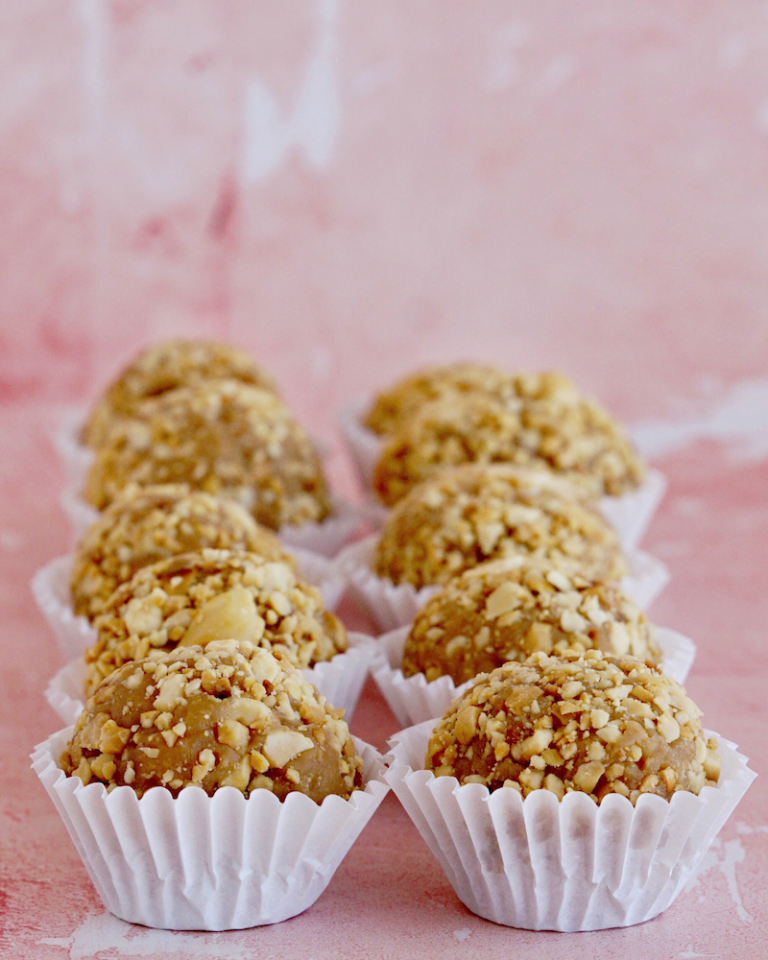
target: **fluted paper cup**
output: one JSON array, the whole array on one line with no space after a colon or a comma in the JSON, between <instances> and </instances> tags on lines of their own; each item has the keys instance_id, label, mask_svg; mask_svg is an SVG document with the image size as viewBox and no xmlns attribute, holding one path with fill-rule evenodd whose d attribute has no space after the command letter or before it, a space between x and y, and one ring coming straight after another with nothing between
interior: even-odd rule
<instances>
[{"instance_id":1,"label":"fluted paper cup","mask_svg":"<svg viewBox=\"0 0 768 960\"><path fill-rule=\"evenodd\" d=\"M52 561L36 572L31 582L31 589L38 607L54 633L67 660L80 655L96 641L96 633L86 617L75 615L71 603L69 586L73 560L72 554L67 554ZM318 587L327 608L332 611L336 609L346 589L346 577L332 560L308 550L293 547L289 551L296 557L299 573L308 582Z\"/></svg>"},{"instance_id":2,"label":"fluted paper cup","mask_svg":"<svg viewBox=\"0 0 768 960\"><path fill-rule=\"evenodd\" d=\"M423 673L406 678L401 670L405 643L411 628L410 624L385 633L376 640L377 650L371 668L371 674L400 726L404 728L444 715L449 705L471 685L471 680L457 688L451 676L442 676L429 683Z\"/></svg>"},{"instance_id":3,"label":"fluted paper cup","mask_svg":"<svg viewBox=\"0 0 768 960\"><path fill-rule=\"evenodd\" d=\"M298 526L284 525L278 532L279 538L288 549L303 549L332 559L353 538L361 523L361 517L358 507L335 495L331 497L332 515L320 522L308 522Z\"/></svg>"},{"instance_id":4,"label":"fluted paper cup","mask_svg":"<svg viewBox=\"0 0 768 960\"><path fill-rule=\"evenodd\" d=\"M423 768L428 742L437 721L433 719L393 736L385 776L464 904L473 912L498 924L536 930L585 931L628 926L652 919L668 907L694 875L706 851L755 777L735 745L708 731L718 741L722 764L718 787L705 787L698 796L687 792L676 792L669 802L655 795L642 795L635 806L619 794L608 795L598 807L585 793L572 792L561 801L545 789L534 791L525 798L509 787L490 792L483 784L460 785L454 777L437 777Z\"/></svg>"},{"instance_id":5,"label":"fluted paper cup","mask_svg":"<svg viewBox=\"0 0 768 960\"><path fill-rule=\"evenodd\" d=\"M300 525L284 525L277 533L284 546L290 550L299 549L308 551L330 558L334 557L344 545L352 539L364 518L356 506L335 495L331 497L332 515L320 522L311 521ZM76 485L70 482L61 495L61 505L71 524L74 542L79 542L91 525L99 519L102 514L81 498L82 484Z\"/></svg>"},{"instance_id":6,"label":"fluted paper cup","mask_svg":"<svg viewBox=\"0 0 768 960\"><path fill-rule=\"evenodd\" d=\"M95 456L94 451L80 442L80 434L87 417L87 409L80 406L64 407L61 412L51 437L55 449L65 468L69 481L78 489L82 488Z\"/></svg>"},{"instance_id":7,"label":"fluted paper cup","mask_svg":"<svg viewBox=\"0 0 768 960\"><path fill-rule=\"evenodd\" d=\"M84 786L77 777L67 777L58 763L73 730L69 726L38 746L32 755L32 766L53 801L106 908L121 919L151 927L180 930L228 930L280 922L303 912L322 894L343 859L390 789L382 777L383 759L372 746L354 739L363 761L364 789L355 791L349 800L330 795L319 805L302 794L292 793L282 803L267 789L258 789L247 799L233 787L220 788L211 798L199 787L184 789L176 800L165 788L152 788L140 800L129 786L120 786L109 794L101 782Z\"/></svg>"},{"instance_id":8,"label":"fluted paper cup","mask_svg":"<svg viewBox=\"0 0 768 960\"><path fill-rule=\"evenodd\" d=\"M305 678L315 686L331 705L344 710L347 723L351 720L377 650L376 642L370 636L359 633L348 633L348 651L335 655L331 660L301 671ZM84 658L81 654L59 670L49 682L45 691L46 700L64 723L73 724L85 707L85 693L86 667Z\"/></svg>"},{"instance_id":9,"label":"fluted paper cup","mask_svg":"<svg viewBox=\"0 0 768 960\"><path fill-rule=\"evenodd\" d=\"M412 625L408 625L381 635L376 642L377 649L371 668L371 674L401 727L406 727L421 723L430 718L444 715L453 701L462 694L474 681L468 681L456 688L451 676L442 676L429 683L422 672L406 678L401 670L405 645ZM684 683L695 657L696 647L691 639L675 631L656 627L655 636L663 655L661 669L680 683Z\"/></svg>"},{"instance_id":10,"label":"fluted paper cup","mask_svg":"<svg viewBox=\"0 0 768 960\"><path fill-rule=\"evenodd\" d=\"M69 588L73 557L69 553L51 561L35 573L31 581L31 589L38 608L44 617L55 636L66 659L82 656L85 650L96 642L97 636L96 632L86 617L76 615L72 607Z\"/></svg>"},{"instance_id":11,"label":"fluted paper cup","mask_svg":"<svg viewBox=\"0 0 768 960\"><path fill-rule=\"evenodd\" d=\"M389 510L371 494L375 467L381 455L384 443L381 437L364 426L362 421L372 402L368 399L357 401L347 406L340 415L339 424L350 451L361 486L368 494L366 502L361 508L364 518L375 527L381 527L386 520ZM643 483L635 490L620 496L604 496L598 501L601 511L617 532L623 548L628 551L637 547L664 495L667 485L665 477L657 470L649 469Z\"/></svg>"},{"instance_id":12,"label":"fluted paper cup","mask_svg":"<svg viewBox=\"0 0 768 960\"><path fill-rule=\"evenodd\" d=\"M338 421L343 436L350 450L357 475L363 490L371 490L375 467L381 455L383 444L382 437L364 426L362 421L372 405L372 398L359 398L342 409Z\"/></svg>"},{"instance_id":13,"label":"fluted paper cup","mask_svg":"<svg viewBox=\"0 0 768 960\"><path fill-rule=\"evenodd\" d=\"M377 576L371 567L379 534L373 534L343 549L336 559L340 570L346 575L349 591L355 602L377 625L381 631L388 631L410 623L419 611L442 587L430 586L418 590L410 583L393 584L391 580ZM644 551L625 551L631 572L619 582L624 592L642 608L650 606L669 580L668 570L663 563Z\"/></svg>"}]
</instances>

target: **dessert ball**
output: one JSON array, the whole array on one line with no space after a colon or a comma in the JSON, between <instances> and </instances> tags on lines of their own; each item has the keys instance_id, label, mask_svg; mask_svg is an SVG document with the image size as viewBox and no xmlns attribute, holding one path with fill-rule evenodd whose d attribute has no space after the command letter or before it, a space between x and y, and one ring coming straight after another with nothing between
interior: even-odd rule
<instances>
[{"instance_id":1,"label":"dessert ball","mask_svg":"<svg viewBox=\"0 0 768 960\"><path fill-rule=\"evenodd\" d=\"M136 404L130 417L117 421L100 449L86 481L85 498L99 510L105 509L128 484L187 483L191 488L235 499L253 514L257 521L272 529L324 519L330 512L328 493L319 457L307 436L278 397L262 389L231 380L217 380L174 390Z\"/></svg>"},{"instance_id":2,"label":"dessert ball","mask_svg":"<svg viewBox=\"0 0 768 960\"><path fill-rule=\"evenodd\" d=\"M140 797L153 787L163 787L176 796L186 787L199 786L210 796L221 787L232 786L248 795L257 788L270 789L281 801L291 792L303 793L319 804L329 794L346 798L362 785L362 764L342 715L294 668L283 653L228 639L178 649L165 656L126 663L99 686L76 723L73 736L60 761L64 772L88 782L100 781L109 789L124 785L132 787Z\"/></svg>"},{"instance_id":3,"label":"dessert ball","mask_svg":"<svg viewBox=\"0 0 768 960\"><path fill-rule=\"evenodd\" d=\"M201 552L182 555L139 570L129 582L120 586L105 604L103 612L93 623L99 635L96 644L86 652L86 688L89 696L98 684L126 661L159 657L178 646L201 645L217 639L243 640L266 649L278 650L298 668L308 668L328 660L348 647L343 623L326 609L319 591L298 578L292 565L282 561L267 561L259 555L208 549Z\"/></svg>"},{"instance_id":4,"label":"dessert ball","mask_svg":"<svg viewBox=\"0 0 768 960\"><path fill-rule=\"evenodd\" d=\"M236 502L189 488L186 484L144 486L130 486L120 493L98 521L91 526L76 549L71 576L71 593L75 612L92 620L102 611L106 601L120 584L129 581L139 569L170 557L209 548L253 552L270 561L277 560L293 565L294 561L283 549L275 534L260 526L246 510Z\"/></svg>"},{"instance_id":5,"label":"dessert ball","mask_svg":"<svg viewBox=\"0 0 768 960\"><path fill-rule=\"evenodd\" d=\"M618 496L637 488L644 479L645 466L620 425L595 401L583 395L571 380L560 373L520 374L515 379L517 393L521 403L520 416L523 429L519 443L532 459L579 482L593 496Z\"/></svg>"},{"instance_id":6,"label":"dessert ball","mask_svg":"<svg viewBox=\"0 0 768 960\"><path fill-rule=\"evenodd\" d=\"M547 472L527 470L506 465L477 466L467 465L446 471L415 488L391 513L381 533L374 560L375 573L396 583L410 582L416 589L443 582L485 561L513 556L549 561L568 575L576 574L595 580L617 580L626 573L626 565L615 533L593 503L581 497L577 488Z\"/></svg>"},{"instance_id":7,"label":"dessert ball","mask_svg":"<svg viewBox=\"0 0 768 960\"><path fill-rule=\"evenodd\" d=\"M414 486L445 467L469 462L486 463L500 462L547 468L580 484L589 496L619 495L636 488L643 479L644 466L619 426L594 402L582 396L568 379L556 374L517 375L513 380L517 400L504 402L492 394L452 392L422 406L402 427L388 438L374 473L374 490L385 505L392 506Z\"/></svg>"},{"instance_id":8,"label":"dessert ball","mask_svg":"<svg viewBox=\"0 0 768 960\"><path fill-rule=\"evenodd\" d=\"M233 379L261 387L274 393L276 388L270 376L258 366L246 352L230 344L208 341L189 341L177 340L154 344L141 351L110 385L95 406L82 431L81 442L93 447L101 446L115 421L121 417L130 416L137 402L150 397L154 397L181 386L189 386L211 379Z\"/></svg>"},{"instance_id":9,"label":"dessert ball","mask_svg":"<svg viewBox=\"0 0 768 960\"><path fill-rule=\"evenodd\" d=\"M656 665L662 657L644 613L612 583L587 579L577 574L569 576L553 565L514 558L484 563L449 581L416 617L405 646L402 670L405 677L424 672L428 682L447 674L457 686L482 673L490 672L509 660L522 661L535 652L561 654L569 648L582 652L595 648L612 655L629 655Z\"/></svg>"},{"instance_id":10,"label":"dessert ball","mask_svg":"<svg viewBox=\"0 0 768 960\"><path fill-rule=\"evenodd\" d=\"M535 653L524 664L512 661L479 678L467 693L455 702L435 728L428 747L426 766L438 776L455 776L461 784L481 783L491 791L508 786L525 795L543 787L562 799L566 792L583 791L598 803L610 793L618 793L634 803L646 792L668 799L680 789L698 794L705 785L715 786L720 773L715 741L706 738L699 719L701 712L678 683L644 662L630 657L609 656L596 649L582 654L567 650L561 657Z\"/></svg>"},{"instance_id":11,"label":"dessert ball","mask_svg":"<svg viewBox=\"0 0 768 960\"><path fill-rule=\"evenodd\" d=\"M516 457L521 426L518 414L489 395L452 393L426 404L397 432L388 439L374 470L373 485L376 495L387 506L392 507L420 483L435 476L448 467L471 463L479 464L529 462L530 456Z\"/></svg>"},{"instance_id":12,"label":"dessert ball","mask_svg":"<svg viewBox=\"0 0 768 960\"><path fill-rule=\"evenodd\" d=\"M400 381L392 388L378 395L364 420L364 426L382 436L398 432L426 403L455 393L461 395L480 394L492 396L515 409L519 405L513 376L507 372L492 366L473 363L456 363L450 365L423 370Z\"/></svg>"}]
</instances>

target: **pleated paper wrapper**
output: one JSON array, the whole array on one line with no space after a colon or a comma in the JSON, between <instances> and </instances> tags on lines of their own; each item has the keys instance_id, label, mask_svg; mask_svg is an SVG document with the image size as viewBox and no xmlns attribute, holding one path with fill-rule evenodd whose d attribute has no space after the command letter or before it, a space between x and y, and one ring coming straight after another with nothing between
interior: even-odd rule
<instances>
[{"instance_id":1,"label":"pleated paper wrapper","mask_svg":"<svg viewBox=\"0 0 768 960\"><path fill-rule=\"evenodd\" d=\"M31 586L38 608L46 619L67 659L78 656L95 643L96 633L86 617L75 615L71 603L69 587L73 556L69 554L55 559L36 572L31 582ZM341 600L347 585L346 577L334 562L326 557L301 548L290 548L290 552L296 557L299 573L308 582L318 587L328 610L334 611Z\"/></svg>"},{"instance_id":2,"label":"pleated paper wrapper","mask_svg":"<svg viewBox=\"0 0 768 960\"><path fill-rule=\"evenodd\" d=\"M617 532L624 550L632 550L639 544L666 492L667 481L659 471L648 469L644 483L635 490L620 496L604 496L598 501L601 511ZM367 501L361 508L364 518L375 527L382 527L390 511L371 494L374 470L382 451L382 438L362 425L362 419L373 402L369 399L356 402L344 409L339 419L340 427L350 450L362 489L368 493Z\"/></svg>"},{"instance_id":3,"label":"pleated paper wrapper","mask_svg":"<svg viewBox=\"0 0 768 960\"><path fill-rule=\"evenodd\" d=\"M629 926L654 918L669 906L693 876L707 850L755 777L735 745L708 731L719 743L722 766L718 787L704 787L699 796L681 790L668 801L654 795L642 795L634 808L627 798L615 794L607 796L598 807L585 793L572 792L559 802L554 794L541 788L524 799L512 788L499 788L491 794L483 784L460 785L454 777L436 777L423 766L430 734L437 721L433 719L393 736L385 777L441 866L460 900L473 912L498 924L535 930L584 931Z\"/></svg>"},{"instance_id":4,"label":"pleated paper wrapper","mask_svg":"<svg viewBox=\"0 0 768 960\"><path fill-rule=\"evenodd\" d=\"M417 590L409 583L394 584L387 578L379 578L371 568L379 534L373 534L345 548L336 559L339 567L346 576L350 593L357 604L377 625L381 631L389 631L412 622L417 613L442 587L430 586ZM663 563L644 551L625 551L631 573L619 582L624 592L642 608L648 608L669 581L669 572Z\"/></svg>"},{"instance_id":5,"label":"pleated paper wrapper","mask_svg":"<svg viewBox=\"0 0 768 960\"><path fill-rule=\"evenodd\" d=\"M445 714L453 700L462 695L473 684L472 679L457 687L450 676L442 676L428 683L423 672L406 678L401 670L405 643L411 628L407 625L380 636L376 641L377 650L371 668L371 674L401 727L408 727ZM695 657L696 647L692 640L675 631L664 628L656 628L655 637L663 653L662 670L680 683L684 683Z\"/></svg>"},{"instance_id":6,"label":"pleated paper wrapper","mask_svg":"<svg viewBox=\"0 0 768 960\"><path fill-rule=\"evenodd\" d=\"M304 677L315 686L331 705L344 710L347 723L351 720L377 650L376 642L369 636L359 633L348 633L349 646L346 652L334 656L330 661L319 663L314 668L302 670ZM83 710L85 702L85 661L82 655L71 661L54 675L47 685L45 692L46 700L65 724L73 724Z\"/></svg>"},{"instance_id":7,"label":"pleated paper wrapper","mask_svg":"<svg viewBox=\"0 0 768 960\"><path fill-rule=\"evenodd\" d=\"M390 789L382 777L382 757L370 745L355 739L364 767L364 790L355 791L349 801L330 795L319 805L300 793L291 793L282 804L268 789L258 789L247 800L236 788L224 787L210 797L200 788L185 788L176 799L164 788L153 788L139 800L131 787L119 787L108 794L102 783L83 784L78 778L65 776L58 761L73 731L69 726L35 748L32 766L52 799L107 910L124 920L153 927L177 930L230 930L274 923L296 916L311 906L323 892L345 856Z\"/></svg>"}]
</instances>

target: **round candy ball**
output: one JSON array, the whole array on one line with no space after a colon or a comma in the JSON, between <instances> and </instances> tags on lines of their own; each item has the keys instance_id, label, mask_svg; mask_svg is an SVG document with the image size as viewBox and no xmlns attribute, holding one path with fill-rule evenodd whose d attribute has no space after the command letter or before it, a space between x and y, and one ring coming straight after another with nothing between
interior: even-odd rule
<instances>
[{"instance_id":1,"label":"round candy ball","mask_svg":"<svg viewBox=\"0 0 768 960\"><path fill-rule=\"evenodd\" d=\"M581 652L595 648L609 654L630 655L656 665L662 657L644 613L613 583L588 579L578 575L568 576L555 566L512 558L482 564L449 581L416 616L405 645L402 669L405 676L424 673L428 682L448 674L457 686L482 673L489 672L510 660L522 661L535 652L561 653L570 648Z\"/></svg>"},{"instance_id":2,"label":"round candy ball","mask_svg":"<svg viewBox=\"0 0 768 960\"><path fill-rule=\"evenodd\" d=\"M182 647L159 659L145 659L124 664L97 688L75 726L73 736L61 759L62 769L86 783L103 782L108 790L129 785L140 797L154 787L163 787L176 796L186 787L199 787L210 795L223 787L233 787L247 796L256 789L270 789L281 801L291 792L302 793L319 803L331 793L346 798L362 785L362 765L340 710L333 709L280 651L270 652L250 644L223 639L203 646Z\"/></svg>"},{"instance_id":3,"label":"round candy ball","mask_svg":"<svg viewBox=\"0 0 768 960\"><path fill-rule=\"evenodd\" d=\"M455 776L461 784L480 783L492 791L507 786L526 796L536 789L548 789L560 799L568 792L582 791L598 802L614 792L635 803L646 792L669 800L675 792L683 790L698 794L705 785L715 785L720 773L715 741L706 738L699 720L701 712L677 682L636 658L608 656L595 649L582 654L568 650L560 657L537 653L523 663L509 662L488 674L481 675L463 697L455 701L435 729L429 743L425 766L439 776Z\"/></svg>"}]
</instances>

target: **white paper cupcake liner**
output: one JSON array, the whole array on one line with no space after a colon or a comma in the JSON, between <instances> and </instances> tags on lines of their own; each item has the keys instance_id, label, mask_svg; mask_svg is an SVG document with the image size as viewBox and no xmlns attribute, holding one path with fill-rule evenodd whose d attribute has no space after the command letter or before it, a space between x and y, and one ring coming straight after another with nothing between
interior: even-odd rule
<instances>
[{"instance_id":1,"label":"white paper cupcake liner","mask_svg":"<svg viewBox=\"0 0 768 960\"><path fill-rule=\"evenodd\" d=\"M31 589L38 608L44 617L55 636L66 659L82 656L85 650L96 642L97 634L86 617L75 615L71 605L69 585L72 562L72 554L67 554L50 562L36 572L31 581Z\"/></svg>"},{"instance_id":2,"label":"white paper cupcake liner","mask_svg":"<svg viewBox=\"0 0 768 960\"><path fill-rule=\"evenodd\" d=\"M656 469L648 469L643 483L635 490L619 496L603 496L598 503L600 510L616 531L622 546L626 550L636 549L641 541L658 507L662 502L668 485L665 476Z\"/></svg>"},{"instance_id":3,"label":"white paper cupcake liner","mask_svg":"<svg viewBox=\"0 0 768 960\"><path fill-rule=\"evenodd\" d=\"M305 678L315 685L330 704L345 711L345 720L350 723L377 650L376 642L367 635L359 633L348 633L348 651L335 655L331 660L301 671ZM85 660L81 654L59 670L49 682L45 691L46 700L63 722L72 725L85 707Z\"/></svg>"},{"instance_id":4,"label":"white paper cupcake liner","mask_svg":"<svg viewBox=\"0 0 768 960\"><path fill-rule=\"evenodd\" d=\"M395 717L403 728L421 723L433 717L443 716L452 702L472 684L471 680L457 687L451 677L443 676L429 683L423 673L406 678L401 669L405 644L412 625L408 625L381 635L376 642L377 649L371 668L371 674ZM695 657L696 647L692 640L677 632L664 628L656 628L655 636L663 654L662 670L680 683L684 683Z\"/></svg>"},{"instance_id":5,"label":"white paper cupcake liner","mask_svg":"<svg viewBox=\"0 0 768 960\"><path fill-rule=\"evenodd\" d=\"M360 525L362 518L358 507L334 494L331 498L332 515L321 522L308 522L298 526L284 525L278 532L280 540L289 549L297 548L313 552L332 559L354 536Z\"/></svg>"},{"instance_id":6,"label":"white paper cupcake liner","mask_svg":"<svg viewBox=\"0 0 768 960\"><path fill-rule=\"evenodd\" d=\"M95 457L94 451L80 443L79 437L87 416L87 409L81 406L63 407L51 436L54 447L60 458L66 470L69 482L74 485L74 489L81 489Z\"/></svg>"},{"instance_id":7,"label":"white paper cupcake liner","mask_svg":"<svg viewBox=\"0 0 768 960\"><path fill-rule=\"evenodd\" d=\"M372 398L359 398L343 408L338 417L339 426L351 453L353 462L362 488L367 491L371 489L376 465L381 455L383 444L382 437L364 426L362 421L372 405Z\"/></svg>"},{"instance_id":8,"label":"white paper cupcake liner","mask_svg":"<svg viewBox=\"0 0 768 960\"><path fill-rule=\"evenodd\" d=\"M368 497L361 510L366 521L379 529L385 522L389 512L371 493L374 471L383 447L382 438L362 425L362 419L371 405L371 399L357 401L344 409L338 419L342 433L350 449L359 480ZM601 511L617 532L623 548L628 551L637 547L665 493L667 481L659 471L649 469L644 483L637 489L621 496L605 496L600 499L599 504Z\"/></svg>"},{"instance_id":9,"label":"white paper cupcake liner","mask_svg":"<svg viewBox=\"0 0 768 960\"><path fill-rule=\"evenodd\" d=\"M417 591L409 582L395 585L387 578L380 578L374 572L371 565L379 534L373 534L345 548L336 559L339 569L346 575L350 593L356 603L377 625L382 632L409 624L426 602L440 590L439 586L425 587ZM648 608L670 579L668 570L662 562L647 553L635 550L625 552L631 573L620 581L621 589L642 608Z\"/></svg>"},{"instance_id":10,"label":"white paper cupcake liner","mask_svg":"<svg viewBox=\"0 0 768 960\"><path fill-rule=\"evenodd\" d=\"M73 556L69 554L55 559L36 572L31 582L31 588L38 607L54 633L67 660L80 655L96 641L96 634L86 617L75 615L71 605L69 587ZM325 557L303 549L294 547L290 550L296 558L300 575L320 590L327 608L332 611L336 609L346 590L346 578L334 562Z\"/></svg>"},{"instance_id":11,"label":"white paper cupcake liner","mask_svg":"<svg viewBox=\"0 0 768 960\"><path fill-rule=\"evenodd\" d=\"M460 785L454 777L437 777L423 768L429 737L437 721L431 720L393 736L385 776L448 878L459 898L473 912L498 924L536 930L583 931L628 926L651 919L668 907L693 876L701 859L755 777L735 745L707 731L719 741L722 766L718 787L705 787L699 795L678 791L669 802L655 795L643 795L635 807L624 797L609 794L598 807L587 795L573 791L560 802L551 791L537 790L524 799L515 790L502 788L490 793L483 784Z\"/></svg>"},{"instance_id":12,"label":"white paper cupcake liner","mask_svg":"<svg viewBox=\"0 0 768 960\"><path fill-rule=\"evenodd\" d=\"M382 757L369 744L354 740L363 761L364 789L354 792L349 801L330 795L320 805L295 792L282 803L268 790L258 790L246 800L236 788L224 787L210 797L200 788L185 789L176 800L163 788L152 789L139 800L131 787L119 787L108 794L102 783L83 784L78 778L65 776L58 761L73 731L69 726L38 746L32 755L32 766L54 803L106 908L121 919L153 927L178 930L227 930L276 923L302 913L320 897L345 856L390 789L382 777Z\"/></svg>"}]
</instances>

